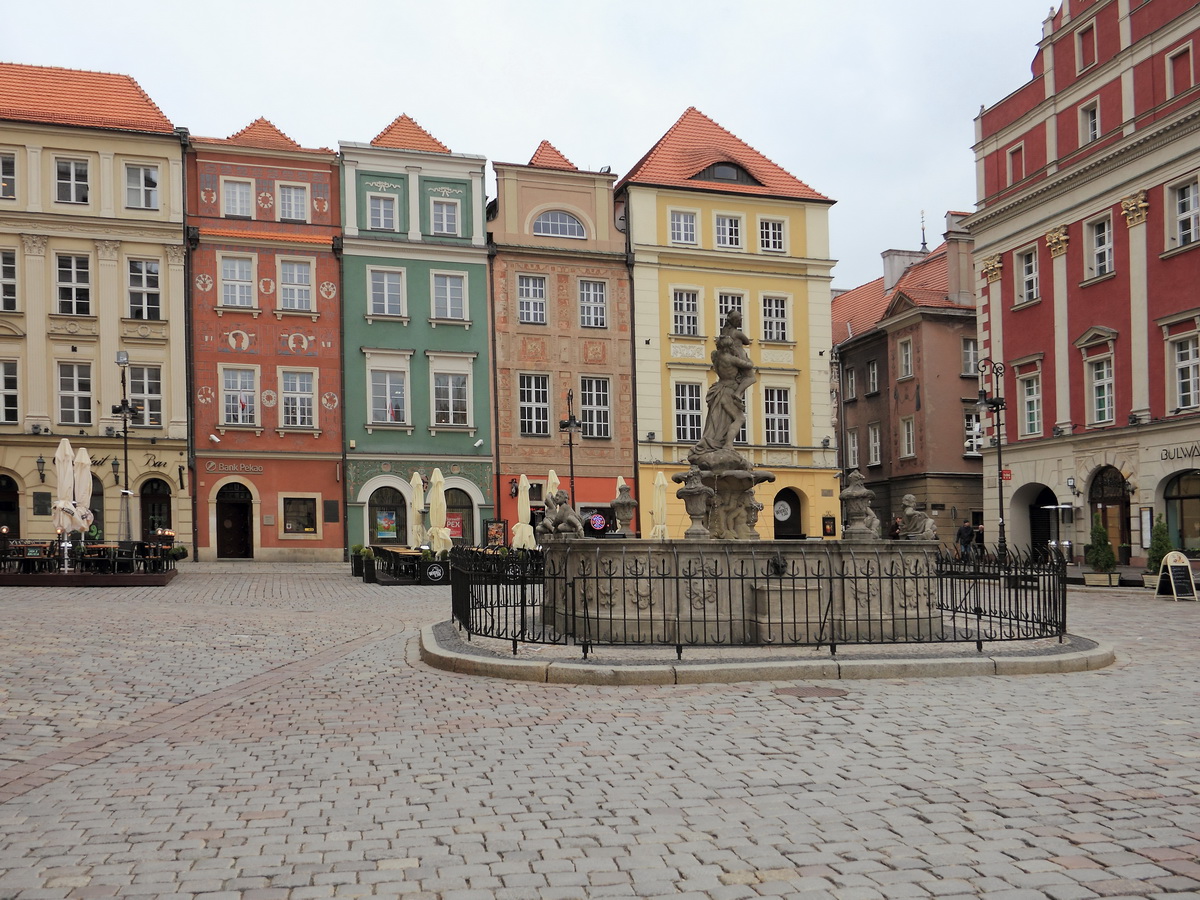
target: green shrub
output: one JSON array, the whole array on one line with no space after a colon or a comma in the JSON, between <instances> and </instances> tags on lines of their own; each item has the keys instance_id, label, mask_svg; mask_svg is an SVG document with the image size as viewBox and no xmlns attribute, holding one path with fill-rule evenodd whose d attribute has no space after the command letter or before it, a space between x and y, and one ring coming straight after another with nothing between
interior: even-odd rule
<instances>
[{"instance_id":1,"label":"green shrub","mask_svg":"<svg viewBox=\"0 0 1200 900\"><path fill-rule=\"evenodd\" d=\"M1152 529L1150 545L1147 554L1146 572L1152 574L1158 574L1163 558L1174 549L1170 540L1168 527L1161 513L1157 517Z\"/></svg>"},{"instance_id":2,"label":"green shrub","mask_svg":"<svg viewBox=\"0 0 1200 900\"><path fill-rule=\"evenodd\" d=\"M364 547L361 551L359 555L365 560L373 560L375 557L374 551L369 547Z\"/></svg>"},{"instance_id":3,"label":"green shrub","mask_svg":"<svg viewBox=\"0 0 1200 900\"><path fill-rule=\"evenodd\" d=\"M360 544L353 544L350 549L350 554L353 556L359 556L363 555L364 545Z\"/></svg>"},{"instance_id":4,"label":"green shrub","mask_svg":"<svg viewBox=\"0 0 1200 900\"><path fill-rule=\"evenodd\" d=\"M1091 542L1085 553L1085 563L1094 571L1098 573L1110 573L1117 568L1117 560L1106 530L1102 522L1100 514L1096 513L1093 517L1093 522L1091 534Z\"/></svg>"}]
</instances>

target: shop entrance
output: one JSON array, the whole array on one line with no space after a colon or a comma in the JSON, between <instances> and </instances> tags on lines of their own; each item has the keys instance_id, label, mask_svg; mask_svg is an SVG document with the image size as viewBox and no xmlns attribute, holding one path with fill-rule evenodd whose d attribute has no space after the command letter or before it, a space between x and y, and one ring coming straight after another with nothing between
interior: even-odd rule
<instances>
[{"instance_id":1,"label":"shop entrance","mask_svg":"<svg viewBox=\"0 0 1200 900\"><path fill-rule=\"evenodd\" d=\"M244 484L234 482L223 486L217 494L216 511L216 541L218 558L253 558L253 540L252 521L253 499L251 492Z\"/></svg>"},{"instance_id":2,"label":"shop entrance","mask_svg":"<svg viewBox=\"0 0 1200 900\"><path fill-rule=\"evenodd\" d=\"M172 528L171 511L171 488L164 480L155 478L147 481L141 488L141 532L143 539L147 539L159 529L168 529Z\"/></svg>"},{"instance_id":3,"label":"shop entrance","mask_svg":"<svg viewBox=\"0 0 1200 900\"><path fill-rule=\"evenodd\" d=\"M20 537L20 496L17 484L10 476L0 475L0 526L8 526L8 539L16 539Z\"/></svg>"},{"instance_id":4,"label":"shop entrance","mask_svg":"<svg viewBox=\"0 0 1200 900\"><path fill-rule=\"evenodd\" d=\"M784 488L776 494L773 502L774 538L779 539L805 539L801 500L791 488Z\"/></svg>"}]
</instances>

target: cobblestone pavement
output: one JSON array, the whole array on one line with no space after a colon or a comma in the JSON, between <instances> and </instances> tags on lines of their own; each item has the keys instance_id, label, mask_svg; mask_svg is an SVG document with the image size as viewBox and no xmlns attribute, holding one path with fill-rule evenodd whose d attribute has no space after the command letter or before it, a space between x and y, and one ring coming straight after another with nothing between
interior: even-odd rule
<instances>
[{"instance_id":1,"label":"cobblestone pavement","mask_svg":"<svg viewBox=\"0 0 1200 900\"><path fill-rule=\"evenodd\" d=\"M504 898L881 898L993 896L999 898L1200 897L1200 604L1161 602L1143 591L1070 589L1071 631L1115 645L1117 664L1095 672L1062 675L854 681L810 697L781 682L625 687L565 686L497 681L434 671L417 661L419 629L449 616L449 589L363 586L342 565L232 566L188 562L170 587L71 591L11 587L0 592L0 898L185 897L252 900L379 896L448 900Z\"/></svg>"}]
</instances>

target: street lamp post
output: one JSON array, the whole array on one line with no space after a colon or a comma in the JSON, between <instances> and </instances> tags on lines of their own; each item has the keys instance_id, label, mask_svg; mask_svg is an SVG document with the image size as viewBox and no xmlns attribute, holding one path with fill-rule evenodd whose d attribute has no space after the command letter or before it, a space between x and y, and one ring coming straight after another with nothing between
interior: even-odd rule
<instances>
[{"instance_id":1,"label":"street lamp post","mask_svg":"<svg viewBox=\"0 0 1200 900\"><path fill-rule=\"evenodd\" d=\"M1003 418L1001 414L1006 407L1005 397L1000 396L1005 368L1004 364L985 357L978 365L978 369L981 374L992 374L992 394L990 398L985 388L979 388L977 407L989 409L993 416L996 440L997 458L997 488L998 504L997 551L998 557L1003 563L1007 558L1006 532L1005 528L1003 482L1004 471L1002 459L1003 433Z\"/></svg>"},{"instance_id":2,"label":"street lamp post","mask_svg":"<svg viewBox=\"0 0 1200 900\"><path fill-rule=\"evenodd\" d=\"M129 418L131 410L127 394L127 370L129 363L128 351L117 351L116 362L121 372L122 399L120 404L112 407L113 414L121 416L122 423L124 483L121 495L119 541L128 542L132 540L132 530L130 506L128 443Z\"/></svg>"},{"instance_id":3,"label":"street lamp post","mask_svg":"<svg viewBox=\"0 0 1200 900\"><path fill-rule=\"evenodd\" d=\"M575 416L573 410L573 390L568 390L567 397L567 407L568 415L566 419L560 420L559 425L560 432L566 432L568 439L570 495L570 503L573 508L577 508L577 498L575 488L575 475L573 454L574 436L582 431L582 424Z\"/></svg>"}]
</instances>

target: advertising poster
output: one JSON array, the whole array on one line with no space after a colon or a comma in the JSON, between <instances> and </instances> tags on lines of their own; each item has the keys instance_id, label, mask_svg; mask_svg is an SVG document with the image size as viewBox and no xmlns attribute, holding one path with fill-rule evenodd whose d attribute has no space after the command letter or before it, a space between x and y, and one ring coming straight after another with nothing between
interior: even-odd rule
<instances>
[{"instance_id":1,"label":"advertising poster","mask_svg":"<svg viewBox=\"0 0 1200 900\"><path fill-rule=\"evenodd\" d=\"M390 538L394 540L397 536L397 518L395 510L382 509L377 511L376 533L380 539Z\"/></svg>"},{"instance_id":2,"label":"advertising poster","mask_svg":"<svg viewBox=\"0 0 1200 900\"><path fill-rule=\"evenodd\" d=\"M446 526L450 533L451 539L461 539L463 535L463 515L460 513L447 513L446 520Z\"/></svg>"}]
</instances>

